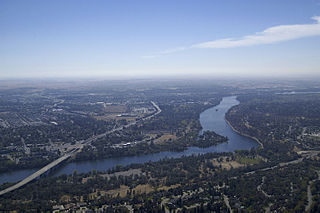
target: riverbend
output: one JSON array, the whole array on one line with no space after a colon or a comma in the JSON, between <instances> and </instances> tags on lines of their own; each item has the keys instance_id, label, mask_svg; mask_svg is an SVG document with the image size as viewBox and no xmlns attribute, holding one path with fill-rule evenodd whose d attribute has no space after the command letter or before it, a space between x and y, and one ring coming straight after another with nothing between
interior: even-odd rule
<instances>
[{"instance_id":1,"label":"riverbend","mask_svg":"<svg viewBox=\"0 0 320 213\"><path fill-rule=\"evenodd\" d=\"M72 174L76 169L78 173L84 173L92 171L93 169L99 171L105 171L118 165L122 165L125 166L134 163L145 163L151 161L158 161L164 158L178 158L183 156L187 156L215 152L232 152L236 150L250 149L258 147L259 143L251 138L243 136L232 129L225 119L225 115L230 108L240 103L239 102L234 95L229 97L224 97L219 105L206 110L200 114L200 122L203 128L199 134L206 130L214 131L219 134L228 137L228 142L206 148L190 147L186 150L182 152L162 152L138 156L122 157L111 158L100 160L96 160L66 163L55 170L50 174L56 176L64 174ZM21 170L0 175L0 183L20 181L35 172L35 169L30 169L28 170Z\"/></svg>"}]
</instances>

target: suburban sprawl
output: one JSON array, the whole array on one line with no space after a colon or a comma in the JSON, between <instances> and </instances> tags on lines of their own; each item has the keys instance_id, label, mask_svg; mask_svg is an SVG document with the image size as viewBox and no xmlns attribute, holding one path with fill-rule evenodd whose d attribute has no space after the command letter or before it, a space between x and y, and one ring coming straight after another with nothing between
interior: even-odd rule
<instances>
[{"instance_id":1,"label":"suburban sprawl","mask_svg":"<svg viewBox=\"0 0 320 213\"><path fill-rule=\"evenodd\" d=\"M33 171L34 176L28 180L26 175L15 181L6 178L0 185L0 211L61 212L320 212L320 83L315 81L254 81L228 80L224 81L212 80L150 80L104 81L78 81L18 82L3 81L0 87L0 177L6 174L14 174L20 171ZM211 130L204 129L199 116L206 110L213 109L218 114L225 97L230 97L239 103L231 106L224 115L224 124L240 137L250 140L251 147L232 151L220 148L229 143L230 137ZM84 172L75 169L62 174L58 172L70 165L83 165L87 162L110 162L109 166L88 169ZM147 160L136 162L135 158ZM180 156L174 153L187 153Z\"/></svg>"}]
</instances>

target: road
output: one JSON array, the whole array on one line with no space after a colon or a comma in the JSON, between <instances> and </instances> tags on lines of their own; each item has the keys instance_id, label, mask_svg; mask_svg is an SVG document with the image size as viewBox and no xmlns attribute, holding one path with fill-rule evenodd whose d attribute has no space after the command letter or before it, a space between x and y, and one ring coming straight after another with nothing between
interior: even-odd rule
<instances>
[{"instance_id":1,"label":"road","mask_svg":"<svg viewBox=\"0 0 320 213\"><path fill-rule=\"evenodd\" d=\"M233 213L233 211L230 205L228 197L225 195L223 195L224 201L224 202L226 205L230 213Z\"/></svg>"},{"instance_id":2,"label":"road","mask_svg":"<svg viewBox=\"0 0 320 213\"><path fill-rule=\"evenodd\" d=\"M151 115L141 119L142 120L132 122L128 124L121 127L116 128L101 134L94 136L93 136L90 138L80 142L78 142L76 148L80 149L78 151L78 152L82 152L81 151L84 146L89 144L97 139L104 137L107 135L117 131L120 131L131 126L135 125L140 122L148 120L154 117L162 112L162 111L159 106L152 101L151 102L154 107L155 107L156 111L156 112Z\"/></svg>"},{"instance_id":3,"label":"road","mask_svg":"<svg viewBox=\"0 0 320 213\"><path fill-rule=\"evenodd\" d=\"M162 209L164 206L165 212L165 213L169 213L171 212L167 209L166 205L169 201L169 198L166 198L162 200L160 205Z\"/></svg>"},{"instance_id":4,"label":"road","mask_svg":"<svg viewBox=\"0 0 320 213\"><path fill-rule=\"evenodd\" d=\"M7 193L19 188L36 179L41 176L41 175L46 173L48 171L56 166L70 157L73 153L71 154L67 154L52 162L39 170L21 181L14 185L1 191L0 192L0 196Z\"/></svg>"},{"instance_id":5,"label":"road","mask_svg":"<svg viewBox=\"0 0 320 213\"><path fill-rule=\"evenodd\" d=\"M257 173L255 172L272 170L276 168L279 168L293 164L296 164L301 162L305 159L309 159L319 154L320 152L320 151L316 150L312 150L314 151L301 151L297 153L306 155L296 160L291 161L287 162L282 162L276 165L271 167L267 167L262 169L258 169L250 172L244 173L244 175L251 175ZM308 183L307 193L308 199L308 203L305 208L307 212L307 210L311 208L312 202L312 197L310 185L311 185L312 181ZM271 197L271 195L269 195L264 191L261 188L264 183L264 177L262 178L262 182L257 188L257 190L262 192L266 197ZM270 207L274 204L270 203L265 212L270 212ZM319 181L320 179L320 172L318 171L317 170L318 176ZM239 178L237 177L239 176L234 176L230 178L233 179ZM226 201L225 196L224 199L226 204L227 204Z\"/></svg>"},{"instance_id":6,"label":"road","mask_svg":"<svg viewBox=\"0 0 320 213\"><path fill-rule=\"evenodd\" d=\"M120 131L131 126L135 125L139 122L147 120L152 118L162 112L158 105L151 101L152 105L156 108L156 112L151 115L144 118L139 121L135 121L126 125L111 130L101 134L88 138L88 139L77 142L76 148L67 153L61 157L52 162L21 181L16 184L1 191L0 192L0 196L7 193L17 189L23 186L36 179L58 165L82 150L85 145L89 145L90 143L111 133L118 131Z\"/></svg>"},{"instance_id":7,"label":"road","mask_svg":"<svg viewBox=\"0 0 320 213\"><path fill-rule=\"evenodd\" d=\"M265 197L266 197L270 198L272 196L268 194L262 189L262 187L265 181L265 176L263 176L262 179L261 184L257 186L257 191L259 191L263 193Z\"/></svg>"},{"instance_id":8,"label":"road","mask_svg":"<svg viewBox=\"0 0 320 213\"><path fill-rule=\"evenodd\" d=\"M307 193L308 201L307 205L305 207L305 211L307 212L309 211L311 207L313 202L312 197L311 186L316 180L320 180L320 171L317 171L317 173L318 177L316 179L309 181L307 189Z\"/></svg>"},{"instance_id":9,"label":"road","mask_svg":"<svg viewBox=\"0 0 320 213\"><path fill-rule=\"evenodd\" d=\"M292 164L296 164L301 162L305 159L308 159L313 157L320 153L320 151L302 151L305 152L306 156L299 158L299 159L287 162L282 162L274 166L261 169L259 169L249 172L243 174L248 175L254 174L259 171L265 171L272 170L279 167L283 167ZM235 176L231 178L234 178L238 176Z\"/></svg>"}]
</instances>

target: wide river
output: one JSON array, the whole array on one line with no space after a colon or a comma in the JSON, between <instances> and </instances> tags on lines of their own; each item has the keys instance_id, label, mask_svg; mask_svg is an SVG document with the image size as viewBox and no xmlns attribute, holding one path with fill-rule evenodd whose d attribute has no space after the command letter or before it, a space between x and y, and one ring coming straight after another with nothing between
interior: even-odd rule
<instances>
[{"instance_id":1,"label":"wide river","mask_svg":"<svg viewBox=\"0 0 320 213\"><path fill-rule=\"evenodd\" d=\"M108 169L120 164L124 166L134 163L143 163L151 161L158 161L164 158L177 158L183 156L189 156L195 154L203 154L213 152L231 152L238 150L249 149L260 146L257 142L249 138L240 135L234 131L232 129L226 122L224 118L225 114L231 107L239 104L235 96L223 97L219 105L206 110L200 114L200 122L203 129L199 132L201 133L206 130L211 130L221 135L228 137L228 142L206 148L190 147L186 150L182 152L163 152L152 154L138 156L124 157L111 158L100 160L77 162L73 162L65 164L53 171L52 175L56 176L64 174L72 174L76 169L78 173L83 173L92 171L94 169L100 171L105 171ZM24 170L20 170L3 174L0 175L0 184L7 182L15 182L21 180L36 171L38 169L28 169Z\"/></svg>"}]
</instances>

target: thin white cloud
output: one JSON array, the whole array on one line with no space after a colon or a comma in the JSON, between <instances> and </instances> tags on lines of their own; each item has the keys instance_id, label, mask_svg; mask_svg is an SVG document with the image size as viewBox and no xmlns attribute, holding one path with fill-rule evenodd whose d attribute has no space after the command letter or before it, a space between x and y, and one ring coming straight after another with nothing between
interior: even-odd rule
<instances>
[{"instance_id":1,"label":"thin white cloud","mask_svg":"<svg viewBox=\"0 0 320 213\"><path fill-rule=\"evenodd\" d=\"M163 55L167 55L173 53L183 51L191 48L193 47L177 47L179 48L170 49L163 51L155 53L151 55L146 55L142 57L144 58L155 58Z\"/></svg>"},{"instance_id":2,"label":"thin white cloud","mask_svg":"<svg viewBox=\"0 0 320 213\"><path fill-rule=\"evenodd\" d=\"M287 25L281 25L269 28L261 32L259 32L253 35L250 35L239 38L231 38L221 39L203 43L192 45L192 47L197 48L228 48L237 47L258 45L265 44L270 44L278 42L292 40L307 37L316 36L320 35L320 16L316 16L311 18L317 21L315 24Z\"/></svg>"},{"instance_id":3,"label":"thin white cloud","mask_svg":"<svg viewBox=\"0 0 320 213\"><path fill-rule=\"evenodd\" d=\"M261 32L258 32L252 35L249 35L238 38L227 38L221 39L195 44L188 47L182 47L164 51L155 54L148 57L155 57L194 48L227 48L242 47L258 45L269 44L297 39L307 37L316 36L320 36L320 16L315 16L311 18L316 21L316 23L310 24L285 25L281 25L268 28Z\"/></svg>"}]
</instances>

